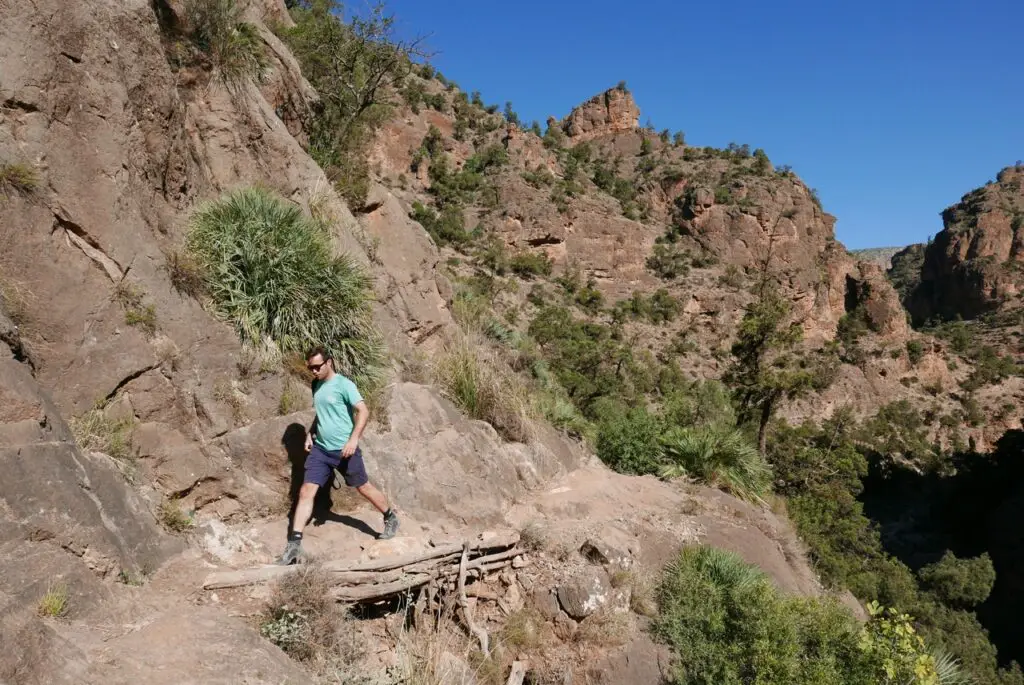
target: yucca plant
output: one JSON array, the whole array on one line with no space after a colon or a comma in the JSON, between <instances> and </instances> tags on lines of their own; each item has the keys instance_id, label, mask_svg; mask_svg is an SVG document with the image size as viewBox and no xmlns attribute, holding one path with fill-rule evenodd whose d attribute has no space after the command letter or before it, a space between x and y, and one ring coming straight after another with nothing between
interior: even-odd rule
<instances>
[{"instance_id":1,"label":"yucca plant","mask_svg":"<svg viewBox=\"0 0 1024 685\"><path fill-rule=\"evenodd\" d=\"M671 478L687 475L712 485L720 487L744 499L762 501L762 496L769 491L771 470L764 458L752 444L738 431L702 427L672 429L661 438L665 463L660 472L662 478Z\"/></svg>"},{"instance_id":2,"label":"yucca plant","mask_svg":"<svg viewBox=\"0 0 1024 685\"><path fill-rule=\"evenodd\" d=\"M677 563L690 565L708 582L718 590L733 592L746 590L760 582L767 582L767 575L756 566L746 562L736 553L716 547L706 546L686 548Z\"/></svg>"},{"instance_id":3,"label":"yucca plant","mask_svg":"<svg viewBox=\"0 0 1024 685\"><path fill-rule=\"evenodd\" d=\"M959 660L946 650L940 648L932 650L932 655L934 659L936 675L938 680L938 685L973 685L977 682L971 675L965 672Z\"/></svg>"},{"instance_id":4,"label":"yucca plant","mask_svg":"<svg viewBox=\"0 0 1024 685\"><path fill-rule=\"evenodd\" d=\"M333 354L338 370L364 384L375 384L380 374L384 350L381 337L371 319L371 277L349 256L333 256L326 234L296 206L262 187L241 188L199 208L193 216L185 247L199 267L212 307L221 317L233 323L242 341L259 348L271 340L284 353L304 352L311 345L322 344Z\"/></svg>"}]
</instances>

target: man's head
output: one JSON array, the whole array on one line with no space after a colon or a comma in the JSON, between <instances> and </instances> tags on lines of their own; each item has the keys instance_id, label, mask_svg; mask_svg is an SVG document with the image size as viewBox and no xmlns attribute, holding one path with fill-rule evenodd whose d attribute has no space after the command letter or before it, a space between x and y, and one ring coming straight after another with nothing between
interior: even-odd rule
<instances>
[{"instance_id":1,"label":"man's head","mask_svg":"<svg viewBox=\"0 0 1024 685\"><path fill-rule=\"evenodd\" d=\"M328 352L322 347L318 346L310 349L306 356L307 369L313 374L316 379L322 380L328 378L333 372L333 361Z\"/></svg>"}]
</instances>

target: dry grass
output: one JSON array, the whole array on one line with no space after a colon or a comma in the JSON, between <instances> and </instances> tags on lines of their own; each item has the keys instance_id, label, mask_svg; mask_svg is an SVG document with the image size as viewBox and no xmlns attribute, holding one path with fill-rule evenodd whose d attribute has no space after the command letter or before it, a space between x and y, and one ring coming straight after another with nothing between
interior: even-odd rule
<instances>
[{"instance_id":1,"label":"dry grass","mask_svg":"<svg viewBox=\"0 0 1024 685\"><path fill-rule=\"evenodd\" d=\"M433 370L434 379L448 397L465 411L470 417L489 422L501 436L511 441L530 442L532 432L529 396L521 379L513 373L492 348L477 334L469 333L460 335L448 341Z\"/></svg>"},{"instance_id":2,"label":"dry grass","mask_svg":"<svg viewBox=\"0 0 1024 685\"><path fill-rule=\"evenodd\" d=\"M283 379L282 384L282 389L278 406L278 415L285 416L292 413L298 409L300 404L300 395L291 378L286 375Z\"/></svg>"},{"instance_id":3,"label":"dry grass","mask_svg":"<svg viewBox=\"0 0 1024 685\"><path fill-rule=\"evenodd\" d=\"M347 613L330 595L331 586L327 574L317 562L301 565L298 569L282 578L276 585L267 607L260 619L260 632L294 659L304 664L314 673L340 679L362 655L363 647Z\"/></svg>"},{"instance_id":4,"label":"dry grass","mask_svg":"<svg viewBox=\"0 0 1024 685\"><path fill-rule=\"evenodd\" d=\"M110 457L124 477L130 482L134 481L136 470L136 460L131 451L131 434L136 422L131 418L116 419L106 416L104 404L100 404L80 417L72 418L69 423L80 450L100 452Z\"/></svg>"},{"instance_id":5,"label":"dry grass","mask_svg":"<svg viewBox=\"0 0 1024 685\"><path fill-rule=\"evenodd\" d=\"M632 632L629 615L624 612L616 612L606 608L598 611L580 622L579 627L574 636L574 641L581 642L600 647L608 647L621 646L630 640Z\"/></svg>"},{"instance_id":6,"label":"dry grass","mask_svg":"<svg viewBox=\"0 0 1024 685\"><path fill-rule=\"evenodd\" d=\"M461 665L459 661L470 649L468 641L464 636L443 628L438 631L419 627L403 630L398 637L396 649L398 658L397 680L405 685L436 685L440 683L450 683L454 685L468 685L474 682L478 682L472 669L464 659ZM458 659L452 659L449 655L456 655Z\"/></svg>"},{"instance_id":7,"label":"dry grass","mask_svg":"<svg viewBox=\"0 0 1024 685\"><path fill-rule=\"evenodd\" d=\"M69 607L69 599L67 587L63 582L49 587L46 593L40 600L37 607L38 612L40 616L54 618L59 618L63 617L67 614Z\"/></svg>"},{"instance_id":8,"label":"dry grass","mask_svg":"<svg viewBox=\"0 0 1024 685\"><path fill-rule=\"evenodd\" d=\"M520 530L520 544L525 550L532 551L540 551L544 549L546 542L546 531L543 525L536 521L532 521Z\"/></svg>"},{"instance_id":9,"label":"dry grass","mask_svg":"<svg viewBox=\"0 0 1024 685\"><path fill-rule=\"evenodd\" d=\"M229 379L222 378L214 383L213 392L213 398L218 401L227 404L231 409L233 421L238 424L245 423L247 419L246 406L246 396L242 389L236 386L235 382Z\"/></svg>"},{"instance_id":10,"label":"dry grass","mask_svg":"<svg viewBox=\"0 0 1024 685\"><path fill-rule=\"evenodd\" d=\"M180 351L176 344L171 338L165 336L161 336L152 341L152 345L157 359L161 365L170 370L175 371L179 369L180 355Z\"/></svg>"},{"instance_id":11,"label":"dry grass","mask_svg":"<svg viewBox=\"0 0 1024 685\"><path fill-rule=\"evenodd\" d=\"M553 638L553 633L548 628L546 619L536 610L532 608L524 608L509 615L497 637L500 643L506 646L525 651L533 650L545 646L545 642Z\"/></svg>"},{"instance_id":12,"label":"dry grass","mask_svg":"<svg viewBox=\"0 0 1024 685\"><path fill-rule=\"evenodd\" d=\"M145 292L123 280L115 287L114 296L124 311L126 324L140 329L149 337L153 337L156 333L158 325L154 304L144 304Z\"/></svg>"},{"instance_id":13,"label":"dry grass","mask_svg":"<svg viewBox=\"0 0 1024 685\"><path fill-rule=\"evenodd\" d=\"M167 255L165 267L172 285L179 294L198 299L205 294L205 285L201 268L191 256L184 252L174 251Z\"/></svg>"},{"instance_id":14,"label":"dry grass","mask_svg":"<svg viewBox=\"0 0 1024 685\"><path fill-rule=\"evenodd\" d=\"M0 303L8 316L14 324L22 328L29 322L32 296L30 289L6 277L0 276Z\"/></svg>"}]
</instances>

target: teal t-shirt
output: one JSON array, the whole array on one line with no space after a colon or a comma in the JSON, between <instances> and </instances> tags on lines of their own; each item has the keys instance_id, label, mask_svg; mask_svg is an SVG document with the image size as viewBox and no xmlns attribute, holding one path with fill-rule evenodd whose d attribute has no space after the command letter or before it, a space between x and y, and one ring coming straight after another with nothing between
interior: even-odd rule
<instances>
[{"instance_id":1,"label":"teal t-shirt","mask_svg":"<svg viewBox=\"0 0 1024 685\"><path fill-rule=\"evenodd\" d=\"M313 401L317 424L315 440L322 448L333 451L342 449L350 437L354 427L354 408L363 399L354 383L340 374L336 373L331 379L326 381L313 380Z\"/></svg>"}]
</instances>

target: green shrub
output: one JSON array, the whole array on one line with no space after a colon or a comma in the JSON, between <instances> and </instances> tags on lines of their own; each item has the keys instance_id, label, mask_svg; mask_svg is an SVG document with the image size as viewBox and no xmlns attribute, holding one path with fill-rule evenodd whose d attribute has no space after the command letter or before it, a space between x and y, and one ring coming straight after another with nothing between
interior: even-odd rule
<instances>
[{"instance_id":1,"label":"green shrub","mask_svg":"<svg viewBox=\"0 0 1024 685\"><path fill-rule=\"evenodd\" d=\"M662 449L659 440L662 430L662 423L658 417L650 413L643 407L635 407L627 411L612 410L599 424L596 445L597 454L606 464L618 472L638 475L656 473L660 466Z\"/></svg>"},{"instance_id":2,"label":"green shrub","mask_svg":"<svg viewBox=\"0 0 1024 685\"><path fill-rule=\"evenodd\" d=\"M299 208L261 187L239 189L200 207L193 215L185 246L203 273L204 284L216 313L233 324L242 341L259 348L271 339L282 353L303 352L311 345L322 344L332 353L339 370L363 384L374 385L383 363L384 346L372 321L371 306L371 278L349 257L332 255L329 235L315 222L304 216Z\"/></svg>"},{"instance_id":3,"label":"green shrub","mask_svg":"<svg viewBox=\"0 0 1024 685\"><path fill-rule=\"evenodd\" d=\"M979 389L984 386L998 383L1011 376L1021 372L1021 367L1017 365L1011 357L1001 355L994 349L987 345L982 347L971 355L974 364L974 368L968 378L961 383L961 387L969 392Z\"/></svg>"},{"instance_id":4,"label":"green shrub","mask_svg":"<svg viewBox=\"0 0 1024 685\"><path fill-rule=\"evenodd\" d=\"M652 254L646 259L646 267L662 279L671 280L688 274L690 269L690 255L686 252L671 244L656 243L652 250Z\"/></svg>"},{"instance_id":5,"label":"green shrub","mask_svg":"<svg viewBox=\"0 0 1024 685\"><path fill-rule=\"evenodd\" d=\"M733 553L707 546L687 547L667 569L658 590L659 611L652 628L656 638L672 647L677 659L670 683L682 685L858 685L937 684L935 661L913 629L909 617L871 607L872 617L863 629L844 606L832 599L823 600L783 596L763 573Z\"/></svg>"},{"instance_id":6,"label":"green shrub","mask_svg":"<svg viewBox=\"0 0 1024 685\"><path fill-rule=\"evenodd\" d=\"M917 572L925 589L935 594L939 600L951 607L971 608L985 601L991 592L996 578L996 573L989 555L985 553L973 559L960 559L948 550L939 561L924 567Z\"/></svg>"},{"instance_id":7,"label":"green shrub","mask_svg":"<svg viewBox=\"0 0 1024 685\"><path fill-rule=\"evenodd\" d=\"M687 428L671 429L661 440L666 463L660 471L660 476L668 478L688 475L708 484L719 487L746 500L761 500L770 490L771 470L764 458L752 444L738 431L707 428Z\"/></svg>"},{"instance_id":8,"label":"green shrub","mask_svg":"<svg viewBox=\"0 0 1024 685\"><path fill-rule=\"evenodd\" d=\"M464 216L460 207L453 205L446 206L441 213L415 200L409 217L420 223L439 246L451 245L456 246L464 245L470 241L473 236L465 229Z\"/></svg>"},{"instance_id":9,"label":"green shrub","mask_svg":"<svg viewBox=\"0 0 1024 685\"><path fill-rule=\"evenodd\" d=\"M923 345L920 340L913 339L915 340L908 340L906 344L906 348L908 359L912 365L916 365L920 362L924 355L924 350Z\"/></svg>"},{"instance_id":10,"label":"green shrub","mask_svg":"<svg viewBox=\"0 0 1024 685\"><path fill-rule=\"evenodd\" d=\"M510 267L515 274L528 279L536 275L550 275L552 268L552 262L544 253L524 252L520 252L512 257L510 263Z\"/></svg>"},{"instance_id":11,"label":"green shrub","mask_svg":"<svg viewBox=\"0 0 1024 685\"><path fill-rule=\"evenodd\" d=\"M268 65L263 43L255 26L241 20L245 7L234 0L186 0L184 6L187 29L190 38L197 48L210 58L222 79L232 87L248 80L261 78Z\"/></svg>"}]
</instances>

